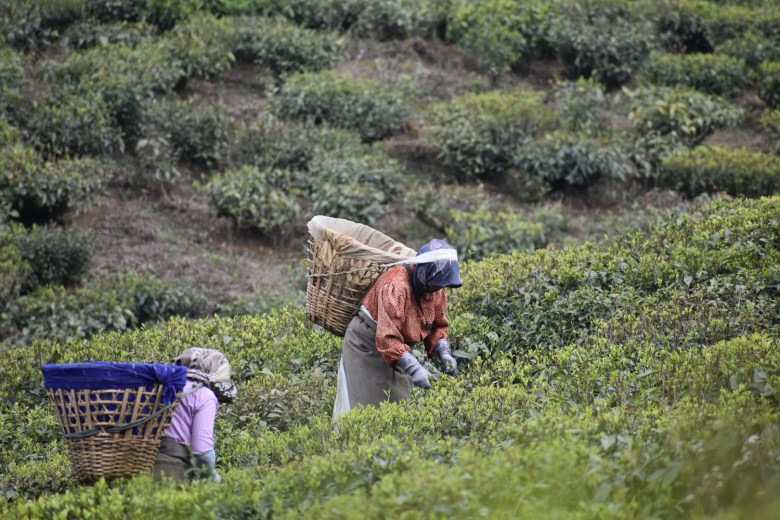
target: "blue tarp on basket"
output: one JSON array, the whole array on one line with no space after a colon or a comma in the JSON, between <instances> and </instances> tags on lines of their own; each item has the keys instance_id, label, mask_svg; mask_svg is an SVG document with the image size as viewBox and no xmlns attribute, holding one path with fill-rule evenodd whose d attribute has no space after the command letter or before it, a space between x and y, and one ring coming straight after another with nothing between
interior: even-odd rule
<instances>
[{"instance_id":1,"label":"blue tarp on basket","mask_svg":"<svg viewBox=\"0 0 780 520\"><path fill-rule=\"evenodd\" d=\"M104 362L89 362L72 364L45 364L42 368L44 376L44 384L46 388L75 390L115 390L160 384L164 385L162 402L166 405L174 401L178 392L182 391L186 383L187 368L183 366L176 366L160 364L151 364Z\"/></svg>"}]
</instances>

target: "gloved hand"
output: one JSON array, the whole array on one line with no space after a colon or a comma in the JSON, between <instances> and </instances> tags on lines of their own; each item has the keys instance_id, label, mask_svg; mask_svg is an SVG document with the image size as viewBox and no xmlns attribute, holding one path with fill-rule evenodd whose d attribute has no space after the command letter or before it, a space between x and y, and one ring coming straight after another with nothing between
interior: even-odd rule
<instances>
[{"instance_id":1,"label":"gloved hand","mask_svg":"<svg viewBox=\"0 0 780 520\"><path fill-rule=\"evenodd\" d=\"M434 351L439 358L442 371L450 375L457 375L458 371L457 363L456 359L452 356L450 345L447 339L442 339L437 342Z\"/></svg>"},{"instance_id":2,"label":"gloved hand","mask_svg":"<svg viewBox=\"0 0 780 520\"><path fill-rule=\"evenodd\" d=\"M424 389L428 389L431 387L429 379L430 375L429 371L420 363L412 353L406 352L398 361L395 365L411 377L412 382L414 385Z\"/></svg>"},{"instance_id":3,"label":"gloved hand","mask_svg":"<svg viewBox=\"0 0 780 520\"><path fill-rule=\"evenodd\" d=\"M221 482L221 478L216 469L216 454L214 450L209 451L198 455L194 455L194 465L197 473L206 477L217 483Z\"/></svg>"}]
</instances>

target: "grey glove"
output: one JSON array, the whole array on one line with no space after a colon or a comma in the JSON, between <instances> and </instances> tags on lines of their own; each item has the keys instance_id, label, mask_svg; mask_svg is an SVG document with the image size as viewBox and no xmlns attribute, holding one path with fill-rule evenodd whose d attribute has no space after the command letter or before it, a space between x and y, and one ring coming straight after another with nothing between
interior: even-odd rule
<instances>
[{"instance_id":1,"label":"grey glove","mask_svg":"<svg viewBox=\"0 0 780 520\"><path fill-rule=\"evenodd\" d=\"M450 375L457 375L458 371L457 362L452 355L449 343L447 339L442 339L437 342L434 351L437 355L440 361L442 371Z\"/></svg>"},{"instance_id":2,"label":"grey glove","mask_svg":"<svg viewBox=\"0 0 780 520\"><path fill-rule=\"evenodd\" d=\"M194 465L197 473L205 478L209 478L213 481L218 483L221 482L221 478L216 469L216 454L214 450L209 451L198 455L194 455Z\"/></svg>"},{"instance_id":3,"label":"grey glove","mask_svg":"<svg viewBox=\"0 0 780 520\"><path fill-rule=\"evenodd\" d=\"M395 365L411 377L412 382L414 385L424 389L428 389L431 387L429 379L430 375L428 371L416 358L412 353L406 352L398 361Z\"/></svg>"}]
</instances>

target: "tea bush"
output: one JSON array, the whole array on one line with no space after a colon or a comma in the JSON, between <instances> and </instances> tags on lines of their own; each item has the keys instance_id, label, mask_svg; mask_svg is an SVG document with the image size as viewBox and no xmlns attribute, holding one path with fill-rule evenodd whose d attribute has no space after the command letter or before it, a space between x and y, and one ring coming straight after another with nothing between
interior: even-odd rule
<instances>
[{"instance_id":1,"label":"tea bush","mask_svg":"<svg viewBox=\"0 0 780 520\"><path fill-rule=\"evenodd\" d=\"M768 38L772 38L780 35L780 16L771 4L755 6L741 5L719 5L709 2L691 2L690 6L700 17L712 36L715 45L744 34L749 30L757 31Z\"/></svg>"},{"instance_id":2,"label":"tea bush","mask_svg":"<svg viewBox=\"0 0 780 520\"><path fill-rule=\"evenodd\" d=\"M553 86L553 94L556 104L556 110L563 127L573 132L600 133L609 129L610 125L609 115L610 101L601 85L591 79L581 79L574 81L557 81Z\"/></svg>"},{"instance_id":3,"label":"tea bush","mask_svg":"<svg viewBox=\"0 0 780 520\"><path fill-rule=\"evenodd\" d=\"M646 87L626 91L629 98L630 119L639 133L645 135L672 135L688 146L695 146L716 130L733 126L739 123L744 115L743 110L721 99L699 92L679 87Z\"/></svg>"},{"instance_id":4,"label":"tea bush","mask_svg":"<svg viewBox=\"0 0 780 520\"><path fill-rule=\"evenodd\" d=\"M17 103L21 102L23 98L21 89L27 80L26 79L21 57L11 49L7 48L0 48L0 113L15 112Z\"/></svg>"},{"instance_id":5,"label":"tea bush","mask_svg":"<svg viewBox=\"0 0 780 520\"><path fill-rule=\"evenodd\" d=\"M538 222L528 222L525 216L517 213L504 212L496 213L483 211L473 212L465 212L453 208L451 218L446 229L447 240L459 251L459 258L466 260L481 260L486 257L498 254L504 254L514 251L523 251L528 252L545 246L547 242L546 230L543 224Z\"/></svg>"},{"instance_id":6,"label":"tea bush","mask_svg":"<svg viewBox=\"0 0 780 520\"><path fill-rule=\"evenodd\" d=\"M549 43L558 59L566 68L571 79L592 77L609 88L617 87L626 83L639 68L655 44L652 28L638 20L629 20L620 9L602 8L597 3L581 8L574 4L563 7L561 15L554 17L550 25L549 34Z\"/></svg>"},{"instance_id":7,"label":"tea bush","mask_svg":"<svg viewBox=\"0 0 780 520\"><path fill-rule=\"evenodd\" d=\"M217 216L229 216L238 227L247 227L254 228L267 235L285 234L289 229L292 222L300 215L301 209L294 194L288 191L290 173L282 170L264 170L250 165L242 168L215 175L209 184L209 193L211 205L217 210Z\"/></svg>"},{"instance_id":8,"label":"tea bush","mask_svg":"<svg viewBox=\"0 0 780 520\"><path fill-rule=\"evenodd\" d=\"M401 96L394 90L366 80L354 80L333 72L297 74L288 78L281 90L275 110L280 117L306 121L312 121L316 124L327 123L333 126L353 131L359 134L365 143L385 138L399 132L409 113Z\"/></svg>"},{"instance_id":9,"label":"tea bush","mask_svg":"<svg viewBox=\"0 0 780 520\"><path fill-rule=\"evenodd\" d=\"M0 11L0 43L21 50L32 50L45 48L57 39L60 30L85 17L85 0L17 0L13 2L5 2Z\"/></svg>"},{"instance_id":10,"label":"tea bush","mask_svg":"<svg viewBox=\"0 0 780 520\"><path fill-rule=\"evenodd\" d=\"M439 148L444 167L460 180L475 179L494 179L500 177L512 164L516 148L531 138L555 126L555 112L543 104L541 94L533 91L517 91L508 94L496 91L480 94L470 94L433 105L429 110L430 130L428 140Z\"/></svg>"},{"instance_id":11,"label":"tea bush","mask_svg":"<svg viewBox=\"0 0 780 520\"><path fill-rule=\"evenodd\" d=\"M212 78L218 78L229 68L234 64L235 56L230 52L235 36L235 29L228 19L219 19L205 16L192 19L183 24L177 26L161 40L160 45L161 50L170 57L172 64L183 71L183 80L194 77L207 79Z\"/></svg>"},{"instance_id":12,"label":"tea bush","mask_svg":"<svg viewBox=\"0 0 780 520\"><path fill-rule=\"evenodd\" d=\"M91 237L88 232L81 230L69 230L56 226L34 226L29 231L18 228L8 238L18 249L21 259L30 269L29 275L24 278L22 292L29 292L43 286L50 285L72 286L79 283L87 271L91 257Z\"/></svg>"},{"instance_id":13,"label":"tea bush","mask_svg":"<svg viewBox=\"0 0 780 520\"><path fill-rule=\"evenodd\" d=\"M96 92L79 93L62 90L48 95L40 102L35 105L32 111L25 120L25 126L35 147L47 158L70 156L111 154L123 151L124 145L120 131L114 126L110 108L103 98Z\"/></svg>"},{"instance_id":14,"label":"tea bush","mask_svg":"<svg viewBox=\"0 0 780 520\"><path fill-rule=\"evenodd\" d=\"M617 178L626 177L631 169L629 161L617 150L603 142L582 134L574 134L562 132L553 132L536 139L532 139L518 148L514 157L514 165L520 168L531 176L539 179L555 189L561 189L567 186L588 187L603 178Z\"/></svg>"},{"instance_id":15,"label":"tea bush","mask_svg":"<svg viewBox=\"0 0 780 520\"><path fill-rule=\"evenodd\" d=\"M33 149L16 144L4 148L0 156L0 200L6 203L15 213L18 219L26 223L41 223L59 219L69 210L86 208L101 191L106 181L101 164L94 160L85 158L52 162L43 162Z\"/></svg>"},{"instance_id":16,"label":"tea bush","mask_svg":"<svg viewBox=\"0 0 780 520\"><path fill-rule=\"evenodd\" d=\"M356 36L364 38L372 38L383 41L408 38L417 35L424 35L429 33L429 28L432 22L422 7L424 3L408 0L354 0L347 2L348 10L347 23L354 21L349 27L349 31Z\"/></svg>"},{"instance_id":17,"label":"tea bush","mask_svg":"<svg viewBox=\"0 0 780 520\"><path fill-rule=\"evenodd\" d=\"M178 286L152 277L129 274L123 276L93 280L89 284L74 291L68 291L61 286L48 286L21 297L8 305L3 315L4 323L0 333L9 345L27 345L36 340L50 339L66 343L81 338L87 338L99 332L130 330L143 324L176 316L197 317L206 313L206 299L194 289L183 285Z\"/></svg>"},{"instance_id":18,"label":"tea bush","mask_svg":"<svg viewBox=\"0 0 780 520\"><path fill-rule=\"evenodd\" d=\"M684 153L678 154L667 158L661 163L658 174L658 182L662 185L679 191L691 197L704 193L710 193L722 191L732 195L742 195L752 197L774 194L780 191L780 159L773 155L742 149L735 149L719 147L699 147Z\"/></svg>"},{"instance_id":19,"label":"tea bush","mask_svg":"<svg viewBox=\"0 0 780 520\"><path fill-rule=\"evenodd\" d=\"M107 48L113 46L120 46L135 47L143 44L152 39L154 35L154 28L144 23L119 22L104 24L87 21L69 26L62 34L62 43L73 47L79 50L83 50L95 47Z\"/></svg>"},{"instance_id":20,"label":"tea bush","mask_svg":"<svg viewBox=\"0 0 780 520\"><path fill-rule=\"evenodd\" d=\"M766 110L762 115L760 121L761 126L769 133L773 147L776 153L780 155L780 110Z\"/></svg>"},{"instance_id":21,"label":"tea bush","mask_svg":"<svg viewBox=\"0 0 780 520\"><path fill-rule=\"evenodd\" d=\"M277 74L292 72L313 72L330 68L343 59L345 53L342 41L332 34L314 31L296 26L282 20L268 20L260 18L240 18L235 23L235 42L232 46L231 51L238 61L261 64L268 67Z\"/></svg>"},{"instance_id":22,"label":"tea bush","mask_svg":"<svg viewBox=\"0 0 780 520\"><path fill-rule=\"evenodd\" d=\"M710 94L732 98L737 97L750 83L750 72L745 62L741 59L713 54L689 54L685 55L653 54L643 67L639 76L640 81L657 85L689 87Z\"/></svg>"},{"instance_id":23,"label":"tea bush","mask_svg":"<svg viewBox=\"0 0 780 520\"><path fill-rule=\"evenodd\" d=\"M763 62L780 61L780 39L772 39L766 38L763 34L751 29L745 33L726 41L717 47L717 53L743 60L753 70L758 69Z\"/></svg>"},{"instance_id":24,"label":"tea bush","mask_svg":"<svg viewBox=\"0 0 780 520\"><path fill-rule=\"evenodd\" d=\"M422 514L534 516L554 514L567 517L708 516L725 512L772 511L777 463L772 455L780 448L775 391L780 380L777 338L779 198L756 201L717 202L698 212L599 246L589 244L567 250L507 255L462 265L465 284L453 297L451 329L463 370L460 377L435 380L433 389L400 403L356 409L343 417L335 431L329 419L340 340L308 324L302 308L279 310L267 316L193 321L179 319L132 333L103 335L69 344L39 342L6 351L0 362L5 376L0 384L3 489L17 497L0 507L10 517L104 514L145 518L160 515L334 517L359 510L359 516L384 516L414 509ZM146 477L75 487L66 475L63 443L57 439L50 412L29 413L45 405L39 363L89 360L166 361L191 344L223 349L235 368L234 375L247 399L222 408L216 425L223 484L156 484ZM61 491L67 492L25 500L47 490ZM28 463L45 452L47 464Z\"/></svg>"},{"instance_id":25,"label":"tea bush","mask_svg":"<svg viewBox=\"0 0 780 520\"><path fill-rule=\"evenodd\" d=\"M708 28L701 18L684 2L665 2L652 7L659 10L657 26L661 42L665 48L671 52L696 53L707 53L715 51L712 41L712 36Z\"/></svg>"},{"instance_id":26,"label":"tea bush","mask_svg":"<svg viewBox=\"0 0 780 520\"><path fill-rule=\"evenodd\" d=\"M759 94L762 100L769 106L773 108L780 108L780 62L770 62L761 65L760 70L761 79L759 85Z\"/></svg>"},{"instance_id":27,"label":"tea bush","mask_svg":"<svg viewBox=\"0 0 780 520\"><path fill-rule=\"evenodd\" d=\"M148 140L155 140L160 144L170 145L172 158L176 161L187 162L213 169L226 158L229 139L230 120L221 106L207 103L195 96L185 100L174 98L162 98L149 105L144 113L141 128L141 136ZM168 159L162 151L157 157ZM146 144L139 142L142 147Z\"/></svg>"}]
</instances>

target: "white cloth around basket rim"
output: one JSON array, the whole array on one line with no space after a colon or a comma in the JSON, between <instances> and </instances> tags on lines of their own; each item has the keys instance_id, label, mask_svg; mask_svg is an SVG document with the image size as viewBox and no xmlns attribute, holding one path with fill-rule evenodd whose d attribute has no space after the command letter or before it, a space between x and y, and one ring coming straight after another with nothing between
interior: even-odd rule
<instances>
[{"instance_id":1,"label":"white cloth around basket rim","mask_svg":"<svg viewBox=\"0 0 780 520\"><path fill-rule=\"evenodd\" d=\"M316 242L328 242L332 249L332 253L347 256L351 258L369 260L381 264L406 260L416 255L416 251L378 231L366 225L353 222L346 219L318 215L312 218L307 225L309 234ZM326 259L326 266L330 259Z\"/></svg>"},{"instance_id":2,"label":"white cloth around basket rim","mask_svg":"<svg viewBox=\"0 0 780 520\"><path fill-rule=\"evenodd\" d=\"M440 261L458 261L457 251L454 249L438 249L440 250L430 251L414 257L399 261L383 265L382 267L391 267L399 265L412 264L434 263Z\"/></svg>"}]
</instances>

